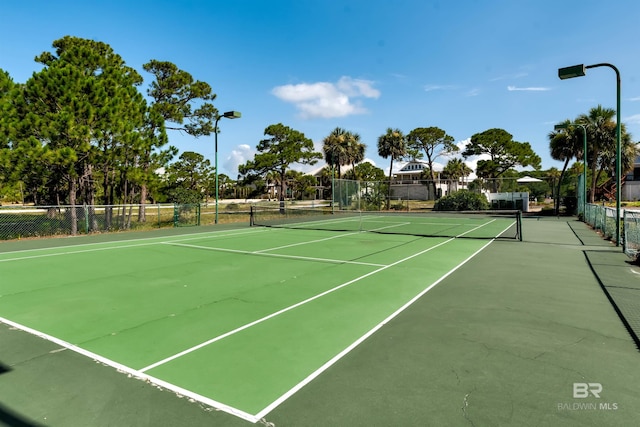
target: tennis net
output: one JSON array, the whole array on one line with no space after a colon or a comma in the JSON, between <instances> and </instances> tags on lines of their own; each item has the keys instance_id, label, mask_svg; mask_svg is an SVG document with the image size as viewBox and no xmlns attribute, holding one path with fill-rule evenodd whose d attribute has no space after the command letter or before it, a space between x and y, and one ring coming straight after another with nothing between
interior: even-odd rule
<instances>
[{"instance_id":1,"label":"tennis net","mask_svg":"<svg viewBox=\"0 0 640 427\"><path fill-rule=\"evenodd\" d=\"M275 208L252 206L250 224L256 226L318 230L342 231L349 232L362 231L386 234L400 234L430 237L446 237L484 239L511 239L522 240L521 212L509 210L492 211L418 212L389 212L342 210L331 210L331 208Z\"/></svg>"}]
</instances>

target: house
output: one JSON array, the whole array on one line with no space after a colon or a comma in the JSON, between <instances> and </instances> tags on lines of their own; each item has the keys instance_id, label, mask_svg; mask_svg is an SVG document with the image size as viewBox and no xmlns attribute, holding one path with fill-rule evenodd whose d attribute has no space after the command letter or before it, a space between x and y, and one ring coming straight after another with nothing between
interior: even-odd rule
<instances>
[{"instance_id":1,"label":"house","mask_svg":"<svg viewBox=\"0 0 640 427\"><path fill-rule=\"evenodd\" d=\"M621 199L627 201L635 201L640 200L640 156L635 158L634 166L633 170L623 177L622 189L621 194Z\"/></svg>"},{"instance_id":2,"label":"house","mask_svg":"<svg viewBox=\"0 0 640 427\"><path fill-rule=\"evenodd\" d=\"M405 164L400 167L400 169L393 173L392 184L414 184L421 180L422 172L429 169L427 162L420 160L415 159L405 163ZM439 176L439 171L435 173Z\"/></svg>"},{"instance_id":3,"label":"house","mask_svg":"<svg viewBox=\"0 0 640 427\"><path fill-rule=\"evenodd\" d=\"M467 187L468 178L463 178L456 180L441 179L442 165L438 163L434 164L435 181L429 182L425 175L425 171L429 171L428 162L421 160L414 159L401 165L398 170L394 172L391 186L392 198L405 199L430 200L436 199Z\"/></svg>"}]
</instances>

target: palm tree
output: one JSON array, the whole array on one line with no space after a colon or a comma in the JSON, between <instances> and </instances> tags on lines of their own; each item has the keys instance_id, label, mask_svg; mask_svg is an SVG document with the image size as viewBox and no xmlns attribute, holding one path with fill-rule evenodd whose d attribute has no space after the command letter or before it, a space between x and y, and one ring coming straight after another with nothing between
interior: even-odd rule
<instances>
[{"instance_id":1,"label":"palm tree","mask_svg":"<svg viewBox=\"0 0 640 427\"><path fill-rule=\"evenodd\" d=\"M569 126L571 122L570 120L566 120L560 124L568 126L564 129L556 130L548 134L550 145L551 156L554 160L563 161L564 163L560 176L556 193L555 208L555 213L558 214L560 202L560 189L563 176L571 159L578 156L577 155L580 151L580 147L582 139L577 136L578 131Z\"/></svg>"},{"instance_id":2,"label":"palm tree","mask_svg":"<svg viewBox=\"0 0 640 427\"><path fill-rule=\"evenodd\" d=\"M393 161L400 159L406 155L406 139L401 130L397 129L388 128L385 134L380 136L378 139L378 154L383 158L391 158L389 172L389 187L387 201L387 210L390 206L391 182L392 177Z\"/></svg>"},{"instance_id":3,"label":"palm tree","mask_svg":"<svg viewBox=\"0 0 640 427\"><path fill-rule=\"evenodd\" d=\"M615 152L616 138L616 123L615 119L616 113L614 109L604 108L600 105L590 110L588 114L580 115L576 120L577 123L585 124L587 131L587 138L588 142L587 155L587 161L591 168L591 179L590 203L594 203L595 192L597 183L602 173L608 169L605 165L610 163L611 159L608 153ZM615 167L609 170L615 170ZM613 157L615 160L615 153Z\"/></svg>"},{"instance_id":4,"label":"palm tree","mask_svg":"<svg viewBox=\"0 0 640 427\"><path fill-rule=\"evenodd\" d=\"M273 199L276 200L278 199L275 193L277 188L280 188L281 174L274 171L270 171L266 174L265 178L267 189L269 200Z\"/></svg>"},{"instance_id":5,"label":"palm tree","mask_svg":"<svg viewBox=\"0 0 640 427\"><path fill-rule=\"evenodd\" d=\"M364 156L366 148L365 144L361 142L359 134L348 131L337 126L323 141L323 150L327 164L338 169L338 177L341 177L341 166L350 164L354 169L356 164L364 160Z\"/></svg>"},{"instance_id":6,"label":"palm tree","mask_svg":"<svg viewBox=\"0 0 640 427\"><path fill-rule=\"evenodd\" d=\"M469 175L473 172L471 168L462 161L462 159L455 158L450 160L449 160L443 169L442 176L447 179L454 180L456 184L456 190L457 188L457 184L460 178L463 178Z\"/></svg>"},{"instance_id":7,"label":"palm tree","mask_svg":"<svg viewBox=\"0 0 640 427\"><path fill-rule=\"evenodd\" d=\"M340 166L349 164L350 160L347 153L347 143L351 134L344 129L337 127L327 136L323 140L323 149L325 160L332 168L337 167L338 173L338 179L341 175Z\"/></svg>"},{"instance_id":8,"label":"palm tree","mask_svg":"<svg viewBox=\"0 0 640 427\"><path fill-rule=\"evenodd\" d=\"M359 163L363 161L365 157L366 145L360 141L360 135L356 133L347 132L347 157L352 168L354 179L358 179L355 166Z\"/></svg>"},{"instance_id":9,"label":"palm tree","mask_svg":"<svg viewBox=\"0 0 640 427\"><path fill-rule=\"evenodd\" d=\"M588 140L587 159L592 171L590 198L589 202L594 203L596 185L604 172L609 178L616 175L616 123L615 119L616 113L614 109L604 108L599 105L590 110L588 114L579 116L576 121L585 124L588 130ZM625 125L621 123L621 173L623 177L632 168L637 154L636 147L627 131Z\"/></svg>"},{"instance_id":10,"label":"palm tree","mask_svg":"<svg viewBox=\"0 0 640 427\"><path fill-rule=\"evenodd\" d=\"M551 180L551 184L550 186L552 190L552 197L555 201L555 196L554 196L556 189L555 191L555 187L556 179L557 181L560 177L560 172L557 168L553 167L549 169L547 174L549 179Z\"/></svg>"}]
</instances>

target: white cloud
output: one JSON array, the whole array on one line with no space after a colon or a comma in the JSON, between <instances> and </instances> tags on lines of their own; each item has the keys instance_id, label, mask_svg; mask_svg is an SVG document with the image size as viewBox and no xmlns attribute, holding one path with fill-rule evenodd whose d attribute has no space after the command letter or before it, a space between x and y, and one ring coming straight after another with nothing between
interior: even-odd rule
<instances>
[{"instance_id":1,"label":"white cloud","mask_svg":"<svg viewBox=\"0 0 640 427\"><path fill-rule=\"evenodd\" d=\"M551 88L543 87L524 87L508 86L507 89L509 91L549 91L550 89Z\"/></svg>"},{"instance_id":2,"label":"white cloud","mask_svg":"<svg viewBox=\"0 0 640 427\"><path fill-rule=\"evenodd\" d=\"M625 122L635 124L640 124L640 114L634 114L636 115L629 116L624 119Z\"/></svg>"},{"instance_id":3,"label":"white cloud","mask_svg":"<svg viewBox=\"0 0 640 427\"><path fill-rule=\"evenodd\" d=\"M631 98L627 99L630 101L640 101L640 97L633 97Z\"/></svg>"},{"instance_id":4,"label":"white cloud","mask_svg":"<svg viewBox=\"0 0 640 427\"><path fill-rule=\"evenodd\" d=\"M480 93L482 91L478 88L473 88L467 92L467 96L471 97L474 96L478 96Z\"/></svg>"},{"instance_id":5,"label":"white cloud","mask_svg":"<svg viewBox=\"0 0 640 427\"><path fill-rule=\"evenodd\" d=\"M459 152L462 153L471 142L469 137L467 139L456 142L455 145L459 148Z\"/></svg>"},{"instance_id":6,"label":"white cloud","mask_svg":"<svg viewBox=\"0 0 640 427\"><path fill-rule=\"evenodd\" d=\"M249 145L245 144L241 144L231 151L231 153L224 162L223 166L225 170L230 171L238 171L238 166L245 163L249 160L253 159L255 153ZM237 177L233 176L229 178L235 179Z\"/></svg>"},{"instance_id":7,"label":"white cloud","mask_svg":"<svg viewBox=\"0 0 640 427\"><path fill-rule=\"evenodd\" d=\"M490 156L488 154L484 154L479 156L472 156L468 158L464 159L464 163L473 171L471 175L467 177L468 181L472 180L476 178L475 172L477 168L477 164L479 160L490 160ZM456 146L460 149L458 153L462 153L466 148L469 143L470 145L470 138L460 141L456 142Z\"/></svg>"},{"instance_id":8,"label":"white cloud","mask_svg":"<svg viewBox=\"0 0 640 427\"><path fill-rule=\"evenodd\" d=\"M272 90L272 94L284 101L294 104L304 118L311 118L318 117L325 118L342 117L350 115L367 113L367 111L356 98L376 98L380 97L380 91L373 87L373 82L344 76L336 83L325 82L307 83L292 85L277 86Z\"/></svg>"},{"instance_id":9,"label":"white cloud","mask_svg":"<svg viewBox=\"0 0 640 427\"><path fill-rule=\"evenodd\" d=\"M362 161L364 162L362 163L367 162L373 165L374 166L378 167L373 159L367 158L366 158Z\"/></svg>"},{"instance_id":10,"label":"white cloud","mask_svg":"<svg viewBox=\"0 0 640 427\"><path fill-rule=\"evenodd\" d=\"M439 90L452 90L457 88L457 86L453 85L438 85L433 84L429 85L425 85L423 89L427 92Z\"/></svg>"}]
</instances>

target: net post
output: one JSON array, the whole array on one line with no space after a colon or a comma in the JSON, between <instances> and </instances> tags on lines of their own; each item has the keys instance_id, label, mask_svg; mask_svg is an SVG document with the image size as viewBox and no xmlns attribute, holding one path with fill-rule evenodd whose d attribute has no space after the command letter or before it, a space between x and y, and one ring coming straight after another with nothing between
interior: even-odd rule
<instances>
[{"instance_id":1,"label":"net post","mask_svg":"<svg viewBox=\"0 0 640 427\"><path fill-rule=\"evenodd\" d=\"M250 227L255 225L254 222L254 207L252 204L250 207L250 219L249 223Z\"/></svg>"},{"instance_id":2,"label":"net post","mask_svg":"<svg viewBox=\"0 0 640 427\"><path fill-rule=\"evenodd\" d=\"M518 210L516 215L517 219L517 233L519 241L523 242L522 229L522 211L520 210Z\"/></svg>"}]
</instances>

